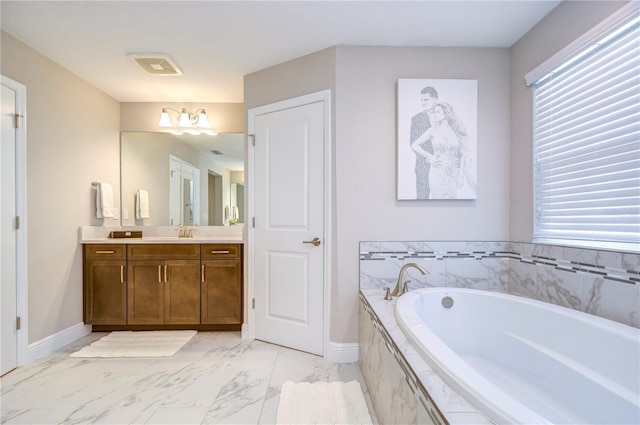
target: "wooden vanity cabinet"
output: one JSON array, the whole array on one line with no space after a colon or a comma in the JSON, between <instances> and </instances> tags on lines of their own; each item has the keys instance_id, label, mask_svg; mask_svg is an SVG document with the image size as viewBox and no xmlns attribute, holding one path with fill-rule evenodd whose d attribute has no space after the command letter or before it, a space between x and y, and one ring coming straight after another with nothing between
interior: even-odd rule
<instances>
[{"instance_id":1,"label":"wooden vanity cabinet","mask_svg":"<svg viewBox=\"0 0 640 425\"><path fill-rule=\"evenodd\" d=\"M194 243L172 244L88 244L83 246L84 274L84 322L93 325L94 331L181 329L214 330L240 330L243 319L243 244L200 244Z\"/></svg>"},{"instance_id":2,"label":"wooden vanity cabinet","mask_svg":"<svg viewBox=\"0 0 640 425\"><path fill-rule=\"evenodd\" d=\"M83 252L84 282L83 305L84 320L85 324L102 325L123 325L127 323L126 282L126 245L83 245Z\"/></svg>"},{"instance_id":3,"label":"wooden vanity cabinet","mask_svg":"<svg viewBox=\"0 0 640 425\"><path fill-rule=\"evenodd\" d=\"M127 247L128 263L128 316L127 325L196 325L200 323L200 244L178 244L156 245L132 244Z\"/></svg>"},{"instance_id":4,"label":"wooden vanity cabinet","mask_svg":"<svg viewBox=\"0 0 640 425\"><path fill-rule=\"evenodd\" d=\"M201 324L210 324L241 325L243 320L242 304L243 300L242 291L243 286L242 277L242 244L203 244L201 255Z\"/></svg>"}]
</instances>

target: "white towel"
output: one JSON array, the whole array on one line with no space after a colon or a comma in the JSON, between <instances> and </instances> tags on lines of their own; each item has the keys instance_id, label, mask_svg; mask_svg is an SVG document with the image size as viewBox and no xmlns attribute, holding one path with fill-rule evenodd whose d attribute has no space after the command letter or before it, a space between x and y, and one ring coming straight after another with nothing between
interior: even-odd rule
<instances>
[{"instance_id":1,"label":"white towel","mask_svg":"<svg viewBox=\"0 0 640 425\"><path fill-rule=\"evenodd\" d=\"M150 218L149 209L149 203L148 192L140 188L137 193L136 204L136 219L141 219Z\"/></svg>"},{"instance_id":2,"label":"white towel","mask_svg":"<svg viewBox=\"0 0 640 425\"><path fill-rule=\"evenodd\" d=\"M102 182L98 184L96 198L96 218L104 218L113 217L113 193L112 184Z\"/></svg>"}]
</instances>

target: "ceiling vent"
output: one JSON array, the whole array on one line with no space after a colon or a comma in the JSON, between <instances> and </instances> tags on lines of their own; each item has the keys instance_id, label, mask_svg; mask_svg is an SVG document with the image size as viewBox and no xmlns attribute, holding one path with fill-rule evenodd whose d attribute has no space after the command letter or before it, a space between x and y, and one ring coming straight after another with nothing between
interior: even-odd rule
<instances>
[{"instance_id":1,"label":"ceiling vent","mask_svg":"<svg viewBox=\"0 0 640 425\"><path fill-rule=\"evenodd\" d=\"M132 53L127 56L134 61L148 73L153 75L162 76L173 76L182 75L182 72L175 63L168 55L155 53Z\"/></svg>"}]
</instances>

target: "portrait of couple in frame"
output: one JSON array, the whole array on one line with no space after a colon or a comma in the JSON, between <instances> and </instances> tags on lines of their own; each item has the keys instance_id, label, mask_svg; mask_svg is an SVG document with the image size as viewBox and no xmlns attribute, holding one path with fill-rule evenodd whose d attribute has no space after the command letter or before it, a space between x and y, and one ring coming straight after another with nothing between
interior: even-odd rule
<instances>
[{"instance_id":1,"label":"portrait of couple in frame","mask_svg":"<svg viewBox=\"0 0 640 425\"><path fill-rule=\"evenodd\" d=\"M397 200L477 199L477 80L451 79L398 79L397 88Z\"/></svg>"}]
</instances>

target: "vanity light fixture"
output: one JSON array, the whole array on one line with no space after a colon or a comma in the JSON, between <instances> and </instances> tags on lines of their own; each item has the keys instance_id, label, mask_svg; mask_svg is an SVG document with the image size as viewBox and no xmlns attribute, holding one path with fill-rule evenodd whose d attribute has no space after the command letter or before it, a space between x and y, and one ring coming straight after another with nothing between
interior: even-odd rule
<instances>
[{"instance_id":1,"label":"vanity light fixture","mask_svg":"<svg viewBox=\"0 0 640 425\"><path fill-rule=\"evenodd\" d=\"M210 129L210 124L205 109L199 109L192 113L188 112L186 108L182 108L182 110L178 111L172 108L163 108L160 117L158 124L160 127L171 128L170 132L177 135L181 135L185 132L195 135L203 134L212 135L216 135L217 133ZM178 129L174 128L174 124L170 117L169 110L174 111L178 113L177 122Z\"/></svg>"}]
</instances>

